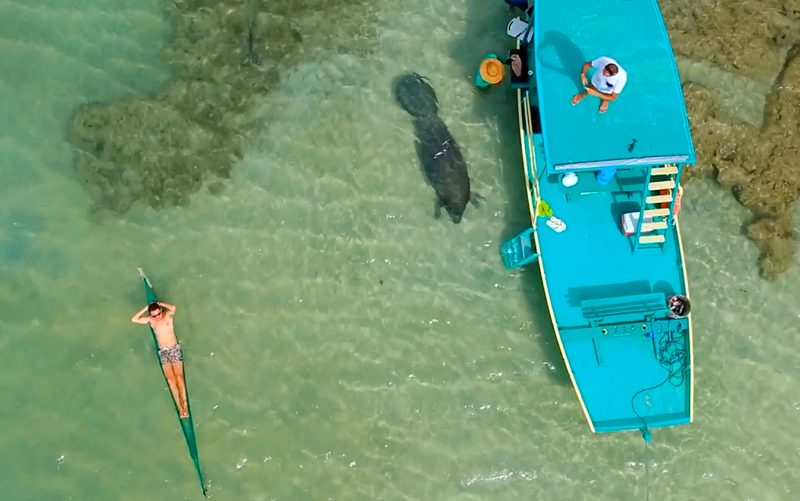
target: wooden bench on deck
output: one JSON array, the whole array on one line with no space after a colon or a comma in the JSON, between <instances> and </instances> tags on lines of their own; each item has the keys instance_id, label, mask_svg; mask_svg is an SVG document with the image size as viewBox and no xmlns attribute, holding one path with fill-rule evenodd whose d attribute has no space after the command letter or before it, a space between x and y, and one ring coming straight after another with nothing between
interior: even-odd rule
<instances>
[{"instance_id":1,"label":"wooden bench on deck","mask_svg":"<svg viewBox=\"0 0 800 501\"><path fill-rule=\"evenodd\" d=\"M593 325L612 323L644 321L666 311L666 295L661 293L644 294L596 299L583 300L580 304L583 316L587 320Z\"/></svg>"}]
</instances>

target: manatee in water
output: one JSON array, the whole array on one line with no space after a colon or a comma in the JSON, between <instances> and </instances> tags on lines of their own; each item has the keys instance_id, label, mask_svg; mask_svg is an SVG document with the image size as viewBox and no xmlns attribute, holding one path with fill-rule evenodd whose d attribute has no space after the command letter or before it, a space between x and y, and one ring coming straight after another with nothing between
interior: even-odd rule
<instances>
[{"instance_id":1,"label":"manatee in water","mask_svg":"<svg viewBox=\"0 0 800 501\"><path fill-rule=\"evenodd\" d=\"M434 116L438 114L438 100L434 90L426 78L416 73L409 73L397 77L394 83L394 90L396 99L402 108L411 115L415 117L421 117Z\"/></svg>"},{"instance_id":2,"label":"manatee in water","mask_svg":"<svg viewBox=\"0 0 800 501\"><path fill-rule=\"evenodd\" d=\"M429 182L434 189L438 198L435 214L440 217L441 207L445 208L454 223L460 223L464 211L468 202L478 205L480 195L471 192L467 167L458 145L443 122L438 116L438 100L432 87L426 78L416 73L411 73L396 77L394 84L395 98L401 107L412 116L417 140L417 152L424 172Z\"/></svg>"}]
</instances>

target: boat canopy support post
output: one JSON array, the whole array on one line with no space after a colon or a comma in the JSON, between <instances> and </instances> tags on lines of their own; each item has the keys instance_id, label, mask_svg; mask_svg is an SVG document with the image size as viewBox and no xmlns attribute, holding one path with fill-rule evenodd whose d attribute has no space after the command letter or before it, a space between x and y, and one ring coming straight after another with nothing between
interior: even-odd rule
<instances>
[{"instance_id":1,"label":"boat canopy support post","mask_svg":"<svg viewBox=\"0 0 800 501\"><path fill-rule=\"evenodd\" d=\"M533 228L528 228L511 239L503 243L501 247L501 254L505 268L509 270L520 267L535 261L538 257L538 254L534 252L531 239L533 232Z\"/></svg>"}]
</instances>

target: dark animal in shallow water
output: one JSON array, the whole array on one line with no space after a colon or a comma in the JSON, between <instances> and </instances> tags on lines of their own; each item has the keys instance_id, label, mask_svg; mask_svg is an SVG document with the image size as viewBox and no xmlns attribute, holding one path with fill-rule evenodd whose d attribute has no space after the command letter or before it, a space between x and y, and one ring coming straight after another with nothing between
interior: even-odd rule
<instances>
[{"instance_id":1,"label":"dark animal in shallow water","mask_svg":"<svg viewBox=\"0 0 800 501\"><path fill-rule=\"evenodd\" d=\"M417 138L417 152L424 171L429 182L434 189L438 198L436 206L436 218L440 216L441 207L445 208L454 223L460 222L467 203L471 202L477 206L480 195L471 192L469 178L466 163L457 144L444 123L438 116L438 100L434 91L428 80L416 73L409 73L396 78L394 84L395 97L402 108L412 116Z\"/></svg>"},{"instance_id":2,"label":"dark animal in shallow water","mask_svg":"<svg viewBox=\"0 0 800 501\"><path fill-rule=\"evenodd\" d=\"M435 117L438 113L438 99L434 90L426 78L416 73L409 73L396 78L394 84L395 98L403 109L414 117Z\"/></svg>"}]
</instances>

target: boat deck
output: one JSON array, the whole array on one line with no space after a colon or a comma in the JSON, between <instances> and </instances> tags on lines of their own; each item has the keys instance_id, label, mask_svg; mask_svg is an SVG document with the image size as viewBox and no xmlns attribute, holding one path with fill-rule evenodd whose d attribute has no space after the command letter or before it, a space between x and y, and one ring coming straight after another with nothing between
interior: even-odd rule
<instances>
[{"instance_id":1,"label":"boat deck","mask_svg":"<svg viewBox=\"0 0 800 501\"><path fill-rule=\"evenodd\" d=\"M632 247L632 238L623 235L620 221L623 213L639 211L641 200L640 193L620 190L636 187L635 181L620 183L621 172L608 186L597 185L592 172L580 173L579 190L568 193L557 181L539 183L540 195L552 208L555 215L568 225L564 232L556 233L543 224L539 224L540 251L544 258L551 299L559 326L565 327L585 324L580 306L581 300L618 296L660 292L671 294L684 290L683 277L680 263L673 259L664 258L679 255L674 231L669 232L663 247L641 248L634 253Z\"/></svg>"},{"instance_id":2,"label":"boat deck","mask_svg":"<svg viewBox=\"0 0 800 501\"><path fill-rule=\"evenodd\" d=\"M539 183L540 195L551 207L555 215L566 223L568 229L558 234L540 221L538 227L539 249L552 307L562 341L582 397L597 431L638 428L643 424L632 409L632 398L638 391L661 384L672 370L679 370L678 364L663 364L662 347L668 352L683 351L688 360L688 324L686 320L666 320L650 322L620 322L612 326L590 326L581 309L581 301L656 293L667 295L685 292L676 231L669 232L664 247L642 248L633 253L631 239L622 233L620 220L623 213L638 211L641 199L638 193L624 190L635 189L637 176L626 177L622 172L607 186L597 186L592 172L580 173L581 181L571 190L566 190L556 181ZM636 411L645 418L649 427L665 426L689 421L689 392L680 374L657 388L636 396ZM657 345L674 338L666 348Z\"/></svg>"}]
</instances>

